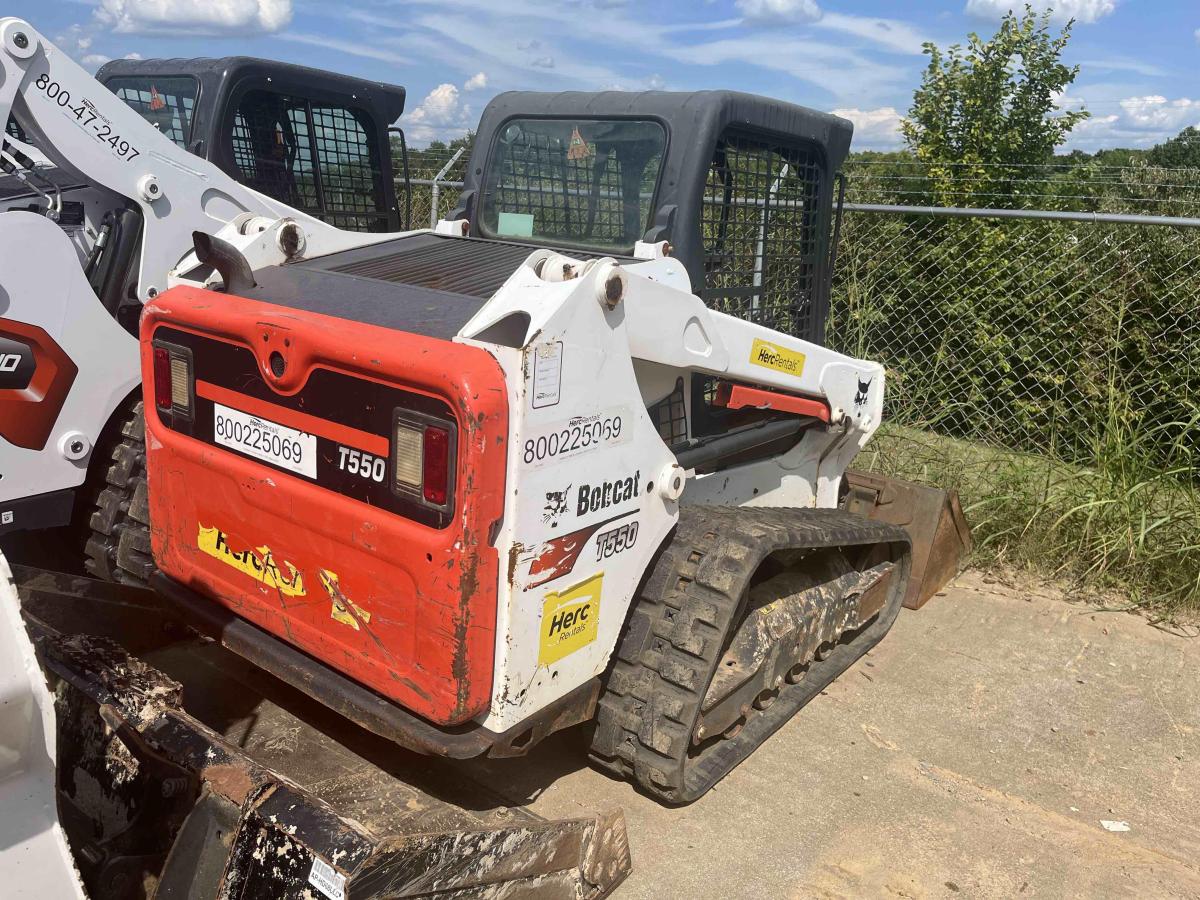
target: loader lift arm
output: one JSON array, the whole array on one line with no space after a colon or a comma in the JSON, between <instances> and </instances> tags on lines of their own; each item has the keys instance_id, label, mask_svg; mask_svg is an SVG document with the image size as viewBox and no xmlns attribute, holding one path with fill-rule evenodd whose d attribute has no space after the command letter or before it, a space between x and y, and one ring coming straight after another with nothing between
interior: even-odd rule
<instances>
[{"instance_id":1,"label":"loader lift arm","mask_svg":"<svg viewBox=\"0 0 1200 900\"><path fill-rule=\"evenodd\" d=\"M235 235L256 217L293 222L303 233L301 256L371 242L370 236L344 232L238 183L216 166L185 151L110 92L26 21L12 17L0 19L0 58L4 77L0 87L0 121L11 117L52 163L84 181L108 190L137 209L144 220L137 271L137 298L144 303L167 288L169 274L192 247L192 232L217 233L232 226ZM279 249L267 248L255 263L277 263L289 257Z\"/></svg>"},{"instance_id":2,"label":"loader lift arm","mask_svg":"<svg viewBox=\"0 0 1200 900\"><path fill-rule=\"evenodd\" d=\"M0 17L0 117L6 124L0 163L0 282L10 298L0 319L0 339L33 380L0 377L0 533L73 524L96 531L86 550L93 575L128 578L151 564L144 522L136 519L146 497L139 491L142 418L135 394L139 381L135 335L142 305L190 273L202 284L216 279L193 255L194 233L209 234L233 246L254 269L382 241L385 236L342 229L399 225L387 159L387 121L402 110L404 90L314 70L242 57L113 63L95 80L26 20ZM351 162L327 178L329 189L299 210L288 206L287 180L255 182L278 196L265 196L243 183L266 173L277 126L294 124L296 146L305 145L311 156L281 174L317 179L320 167L352 145ZM252 140L247 119L260 99L282 97L265 129ZM195 85L190 116L176 115L180 80Z\"/></svg>"}]
</instances>

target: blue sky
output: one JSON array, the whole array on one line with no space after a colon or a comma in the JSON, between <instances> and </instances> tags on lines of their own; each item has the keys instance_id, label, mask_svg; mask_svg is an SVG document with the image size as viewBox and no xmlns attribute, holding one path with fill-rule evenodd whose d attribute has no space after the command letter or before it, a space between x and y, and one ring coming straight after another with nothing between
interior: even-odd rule
<instances>
[{"instance_id":1,"label":"blue sky","mask_svg":"<svg viewBox=\"0 0 1200 900\"><path fill-rule=\"evenodd\" d=\"M856 121L856 149L883 149L898 145L896 128L923 70L922 41L952 44L972 30L989 33L1011 0L932 0L906 3L870 0L386 0L341 3L312 0L8 0L5 14L25 17L91 70L109 58L247 54L291 61L404 85L410 93L404 123L415 143L458 135L474 124L487 100L502 89L676 89L731 88L764 94L849 116ZM1083 70L1061 102L1090 109L1093 118L1077 129L1068 147L1148 146L1200 122L1200 3L1195 0L1056 0L1054 16L1078 19L1067 58Z\"/></svg>"}]
</instances>

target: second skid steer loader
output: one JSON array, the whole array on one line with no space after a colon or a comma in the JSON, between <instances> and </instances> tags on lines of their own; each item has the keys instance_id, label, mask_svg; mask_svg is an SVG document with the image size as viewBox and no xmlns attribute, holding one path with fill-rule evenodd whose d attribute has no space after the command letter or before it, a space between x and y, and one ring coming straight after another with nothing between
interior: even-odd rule
<instances>
[{"instance_id":1,"label":"second skid steer loader","mask_svg":"<svg viewBox=\"0 0 1200 900\"><path fill-rule=\"evenodd\" d=\"M0 535L71 525L68 547L97 577L144 580L151 561L143 546L145 507L141 463L127 449L143 432L135 335L143 301L163 289L166 272L190 246L195 227L212 228L236 212L252 210L321 220L343 231L396 232L406 220L407 194L398 200L390 152L391 126L404 109L404 88L284 63L244 57L110 61L92 79L13 20L12 34L24 33L36 64L23 71L6 64L3 102L7 126L0 148L0 268L0 286L15 300L0 310ZM178 181L192 179L208 188L191 202L178 195ZM147 190L119 182L136 169ZM212 178L201 161L209 162L227 178ZM224 186L249 188L226 196Z\"/></svg>"},{"instance_id":2,"label":"second skid steer loader","mask_svg":"<svg viewBox=\"0 0 1200 900\"><path fill-rule=\"evenodd\" d=\"M460 208L435 231L280 264L257 262L254 241L196 236L196 252L175 268L173 288L148 304L141 328L155 587L231 648L360 724L411 749L451 757L522 754L552 731L587 722L592 760L669 803L701 796L887 631L898 613L910 569L906 532L838 510L842 474L881 421L884 374L879 364L843 356L820 345L828 300L837 170L850 145L851 123L785 103L729 92L610 94L505 94L482 117Z\"/></svg>"}]
</instances>

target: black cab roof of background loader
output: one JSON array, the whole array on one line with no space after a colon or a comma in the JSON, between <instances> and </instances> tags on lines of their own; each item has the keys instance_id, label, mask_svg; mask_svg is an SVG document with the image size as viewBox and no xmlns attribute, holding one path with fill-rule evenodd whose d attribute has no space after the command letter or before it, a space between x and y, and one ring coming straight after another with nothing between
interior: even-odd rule
<instances>
[{"instance_id":1,"label":"black cab roof of background loader","mask_svg":"<svg viewBox=\"0 0 1200 900\"><path fill-rule=\"evenodd\" d=\"M191 145L197 140L211 140L213 128L221 125L208 118L216 111L224 110L238 94L253 88L270 86L284 93L290 92L319 101L351 101L373 110L384 127L396 121L403 113L406 95L405 88L300 65L244 56L231 56L218 58L179 58L108 61L97 71L96 79L107 86L112 79L131 76L164 78L177 77L194 79L198 88L195 100L196 114L188 141L188 149L196 151Z\"/></svg>"},{"instance_id":2,"label":"black cab roof of background loader","mask_svg":"<svg viewBox=\"0 0 1200 900\"><path fill-rule=\"evenodd\" d=\"M406 92L402 87L293 64L242 56L220 58L112 60L101 67L95 77L183 148L209 160L241 182L342 228L377 231L395 230L401 227L390 157L389 126L403 114ZM277 125L297 134L276 160L269 157ZM261 97L286 98L267 114ZM255 110L262 111L262 123L255 123ZM338 168L332 177L325 171L332 166Z\"/></svg>"},{"instance_id":3,"label":"black cab roof of background loader","mask_svg":"<svg viewBox=\"0 0 1200 900\"><path fill-rule=\"evenodd\" d=\"M468 219L472 236L540 242L569 249L606 250L611 255L631 254L635 240L670 243L672 255L686 267L696 292L716 307L812 340L821 340L831 274L830 253L835 177L849 152L854 124L840 117L769 98L732 91L666 92L507 92L490 101L481 119L460 200L450 219ZM559 145L558 156L544 171L532 172L529 161L547 149L515 133L524 123L555 122L648 122L660 124L666 141L640 178L607 171L620 149L589 148L579 128L570 135L570 143L591 160L590 171L572 172ZM535 218L551 221L558 234L501 232L496 206L519 211L509 222ZM605 215L618 237L600 246L589 237L605 225ZM623 211L604 210L605 199L623 196ZM618 221L633 206L641 222ZM514 140L525 142L514 152Z\"/></svg>"}]
</instances>

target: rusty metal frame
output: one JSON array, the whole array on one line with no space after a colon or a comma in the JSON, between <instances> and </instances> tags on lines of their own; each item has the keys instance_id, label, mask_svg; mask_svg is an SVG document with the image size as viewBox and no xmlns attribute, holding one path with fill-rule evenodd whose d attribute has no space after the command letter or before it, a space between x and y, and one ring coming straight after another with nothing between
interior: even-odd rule
<instances>
[{"instance_id":1,"label":"rusty metal frame","mask_svg":"<svg viewBox=\"0 0 1200 900\"><path fill-rule=\"evenodd\" d=\"M912 543L912 571L903 605L910 609L919 609L955 576L972 551L972 536L956 492L930 487L875 473L848 470L845 476L847 492L841 504L846 510L875 520L901 526L908 532Z\"/></svg>"}]
</instances>

